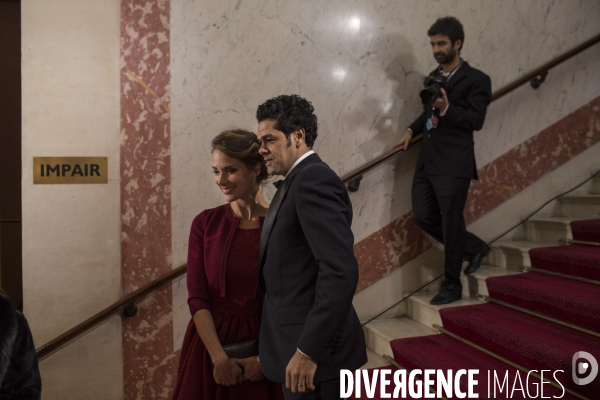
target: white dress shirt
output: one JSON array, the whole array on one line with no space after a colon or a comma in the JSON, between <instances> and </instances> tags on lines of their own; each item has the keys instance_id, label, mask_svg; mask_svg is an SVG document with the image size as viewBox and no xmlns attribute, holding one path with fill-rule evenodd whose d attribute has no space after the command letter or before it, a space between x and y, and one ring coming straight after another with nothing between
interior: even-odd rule
<instances>
[{"instance_id":1,"label":"white dress shirt","mask_svg":"<svg viewBox=\"0 0 600 400\"><path fill-rule=\"evenodd\" d=\"M313 154L315 154L314 150L311 150L304 154L298 159L295 162L291 167L284 178L285 179L296 166L303 160L309 156Z\"/></svg>"}]
</instances>

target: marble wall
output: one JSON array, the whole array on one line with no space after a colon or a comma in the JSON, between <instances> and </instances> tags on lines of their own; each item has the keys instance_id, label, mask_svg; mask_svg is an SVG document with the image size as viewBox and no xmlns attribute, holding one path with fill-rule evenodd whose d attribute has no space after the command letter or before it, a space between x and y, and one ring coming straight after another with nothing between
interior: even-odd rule
<instances>
[{"instance_id":1,"label":"marble wall","mask_svg":"<svg viewBox=\"0 0 600 400\"><path fill-rule=\"evenodd\" d=\"M254 113L257 105L269 97L283 93L297 93L312 100L319 118L320 134L314 149L340 174L346 173L388 149L419 112L418 92L424 75L435 66L426 31L438 16L454 15L462 21L466 34L462 56L472 65L488 73L496 90L599 32L600 3L596 1L541 0L515 3L491 1L468 2L454 1L424 2L415 0L358 2L336 1L315 1L299 3L290 1L245 2L239 1L196 1L172 0L171 54L173 186L173 264L185 261L188 229L191 219L202 210L222 203L219 192L211 189L212 181L209 171L209 139L230 125L255 129ZM490 106L485 127L476 136L476 151L479 167L484 166L597 97L600 92L600 47L596 46L550 72L547 82L537 92L526 85ZM389 225L410 223L410 187L417 149L411 149L401 157L365 176L360 191L352 195L355 214L353 228L357 244ZM187 318L184 295L175 287L175 336L180 337ZM412 249L405 255L401 237L400 245L389 250L393 261L412 259L429 245L421 241L421 249ZM375 272L374 281L383 275Z\"/></svg>"},{"instance_id":2,"label":"marble wall","mask_svg":"<svg viewBox=\"0 0 600 400\"><path fill-rule=\"evenodd\" d=\"M121 227L123 295L128 294L169 272L172 268L171 247L171 165L170 142L171 113L170 108L170 2L166 0L155 2L143 0L121 0L121 9ZM123 321L123 333L124 395L126 399L143 398L168 398L175 382L178 357L173 353L172 300L171 286L167 286L154 292L138 304L138 315Z\"/></svg>"},{"instance_id":3,"label":"marble wall","mask_svg":"<svg viewBox=\"0 0 600 400\"><path fill-rule=\"evenodd\" d=\"M40 346L118 300L121 294L119 135L120 123L119 80L119 40L120 4L118 0L28 0L22 2L22 182L24 311L32 330L36 346ZM120 399L123 394L121 321L119 316L108 321L41 363L45 399ZM109 183L90 185L34 185L32 167L35 156L108 156Z\"/></svg>"},{"instance_id":4,"label":"marble wall","mask_svg":"<svg viewBox=\"0 0 600 400\"><path fill-rule=\"evenodd\" d=\"M423 76L435 66L425 31L437 17L451 14L462 20L466 33L463 58L490 75L495 90L599 32L600 4L597 0L534 0L526 2L381 0L361 1L124 0L28 0L23 3L23 239L25 308L38 346L89 316L132 290L185 261L189 226L196 213L224 202L210 174L210 139L222 130L234 126L256 130L254 115L257 105L278 93L298 93L314 102L321 132L314 149L341 175L387 150L419 112L418 94ZM189 317L184 278L141 303L139 315L122 326L118 316L42 363L47 399L72 398L168 398L173 386L178 352ZM540 90L523 87L491 105L484 128L476 137L476 152L480 169L504 156L509 164L520 158L513 153L526 141L539 150L538 135L584 106L596 107L600 89L600 45L553 69ZM384 243L390 257L376 269L363 259L365 290L403 263L411 261L431 245L411 224L410 185L417 153L416 148L365 176L360 191L351 195L355 214L353 229L359 247L388 228L391 239ZM104 155L109 157L109 185L40 186L32 184L32 156ZM540 174L515 178L513 187L545 180ZM594 133L585 155L596 148L597 129ZM472 220L487 218L477 206ZM577 132L571 132L568 140L578 140ZM274 189L265 187L267 198Z\"/></svg>"},{"instance_id":5,"label":"marble wall","mask_svg":"<svg viewBox=\"0 0 600 400\"><path fill-rule=\"evenodd\" d=\"M458 2L376 1L372 2L314 1L302 4L288 1L245 2L231 1L191 1L177 0L172 2L173 182L173 247L175 263L185 260L187 226L196 213L221 201L218 192L205 189L212 184L207 168L209 139L226 127L237 126L255 129L254 113L257 105L269 97L282 93L298 93L310 99L316 107L321 133L314 147L336 171L343 174L388 149L419 111L418 93L423 75L435 66L425 29L438 17L449 14L457 16L463 22L466 33L463 57L490 75L495 90L599 32L595 20L600 16L600 4L595 1L534 1L510 4L492 1ZM600 82L597 78L600 49L596 47L551 72L546 84L538 91L525 87L491 105L486 125L476 138L478 163L481 167L596 97L600 90ZM395 161L368 176L362 184L370 189L354 193L356 240L361 240L410 210L409 189L415 154L408 154L399 161Z\"/></svg>"}]
</instances>

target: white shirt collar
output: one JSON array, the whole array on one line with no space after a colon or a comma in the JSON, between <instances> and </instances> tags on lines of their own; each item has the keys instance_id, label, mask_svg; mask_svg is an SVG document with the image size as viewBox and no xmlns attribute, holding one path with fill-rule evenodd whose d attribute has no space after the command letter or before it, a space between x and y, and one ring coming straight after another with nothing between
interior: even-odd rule
<instances>
[{"instance_id":1,"label":"white shirt collar","mask_svg":"<svg viewBox=\"0 0 600 400\"><path fill-rule=\"evenodd\" d=\"M310 150L310 151L304 154L297 160L295 162L291 167L285 177L287 177L294 168L303 160L309 156L313 154L315 154L314 150Z\"/></svg>"},{"instance_id":2,"label":"white shirt collar","mask_svg":"<svg viewBox=\"0 0 600 400\"><path fill-rule=\"evenodd\" d=\"M455 69L450 72L446 73L443 69L441 65L439 66L438 73L444 76L449 81L450 79L456 72L461 66L463 62L462 57L461 60L458 66L454 68Z\"/></svg>"}]
</instances>

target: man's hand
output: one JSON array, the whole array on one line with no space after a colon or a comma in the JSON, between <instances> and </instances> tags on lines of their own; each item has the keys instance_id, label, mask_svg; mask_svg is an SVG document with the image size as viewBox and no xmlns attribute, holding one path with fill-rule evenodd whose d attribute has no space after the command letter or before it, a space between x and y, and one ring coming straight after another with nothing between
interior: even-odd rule
<instances>
[{"instance_id":1,"label":"man's hand","mask_svg":"<svg viewBox=\"0 0 600 400\"><path fill-rule=\"evenodd\" d=\"M408 147L412 138L412 133L408 130L406 130L398 141L394 146L395 147L402 147L405 151Z\"/></svg>"},{"instance_id":2,"label":"man's hand","mask_svg":"<svg viewBox=\"0 0 600 400\"><path fill-rule=\"evenodd\" d=\"M437 98L435 102L433 103L433 107L440 109L443 112L446 108L448 105L448 98L446 93L444 89L442 87L441 90L442 96Z\"/></svg>"},{"instance_id":3,"label":"man's hand","mask_svg":"<svg viewBox=\"0 0 600 400\"><path fill-rule=\"evenodd\" d=\"M286 380L285 382L286 388L295 393L306 393L315 390L315 387L313 383L313 379L317 368L317 362L297 350L289 362L286 369Z\"/></svg>"},{"instance_id":4,"label":"man's hand","mask_svg":"<svg viewBox=\"0 0 600 400\"><path fill-rule=\"evenodd\" d=\"M228 359L214 366L213 376L217 384L228 386L234 385L240 383L242 383L243 379L242 371L239 365L232 359Z\"/></svg>"},{"instance_id":5,"label":"man's hand","mask_svg":"<svg viewBox=\"0 0 600 400\"><path fill-rule=\"evenodd\" d=\"M261 380L264 378L259 362L256 356L240 359L232 359L243 369L243 377L244 381L247 380L254 382Z\"/></svg>"}]
</instances>

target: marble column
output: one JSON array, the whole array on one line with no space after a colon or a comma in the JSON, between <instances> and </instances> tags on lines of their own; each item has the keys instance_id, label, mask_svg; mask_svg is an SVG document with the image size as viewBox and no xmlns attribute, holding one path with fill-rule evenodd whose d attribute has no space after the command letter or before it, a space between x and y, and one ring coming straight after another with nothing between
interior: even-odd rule
<instances>
[{"instance_id":1,"label":"marble column","mask_svg":"<svg viewBox=\"0 0 600 400\"><path fill-rule=\"evenodd\" d=\"M171 228L170 89L170 1L122 0L121 5L121 187L122 292L126 295L166 273L172 269L171 252ZM173 353L172 292L170 285L155 292L138 305L138 315L123 322L124 393L126 399L149 399L168 398L174 386L178 356Z\"/></svg>"}]
</instances>

